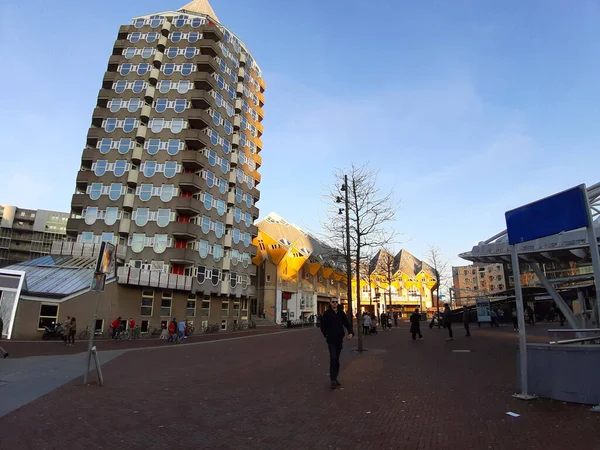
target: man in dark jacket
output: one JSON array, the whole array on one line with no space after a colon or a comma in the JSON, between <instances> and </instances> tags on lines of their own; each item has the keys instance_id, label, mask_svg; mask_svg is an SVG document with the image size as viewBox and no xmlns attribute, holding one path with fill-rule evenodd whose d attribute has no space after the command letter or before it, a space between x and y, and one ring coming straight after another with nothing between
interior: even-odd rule
<instances>
[{"instance_id":1,"label":"man in dark jacket","mask_svg":"<svg viewBox=\"0 0 600 450\"><path fill-rule=\"evenodd\" d=\"M410 331L412 334L412 339L415 340L417 335L419 336L419 340L423 340L423 337L420 330L420 317L419 310L417 307L411 316L410 319L411 326L410 327Z\"/></svg>"},{"instance_id":2,"label":"man in dark jacket","mask_svg":"<svg viewBox=\"0 0 600 450\"><path fill-rule=\"evenodd\" d=\"M469 337L471 336L470 331L470 313L469 308L465 306L463 309L463 322L466 333L466 336Z\"/></svg>"},{"instance_id":3,"label":"man in dark jacket","mask_svg":"<svg viewBox=\"0 0 600 450\"><path fill-rule=\"evenodd\" d=\"M332 390L342 385L337 380L339 372L340 366L339 358L343 345L344 334L345 335L344 326L348 332L347 338L351 339L354 334L351 324L342 308L338 303L338 299L332 299L329 307L323 315L321 323L321 330L327 342L330 358L330 377Z\"/></svg>"},{"instance_id":4,"label":"man in dark jacket","mask_svg":"<svg viewBox=\"0 0 600 450\"><path fill-rule=\"evenodd\" d=\"M448 304L446 302L445 306L443 319L445 325L448 330L450 336L446 339L449 341L453 340L452 323L452 312Z\"/></svg>"}]
</instances>

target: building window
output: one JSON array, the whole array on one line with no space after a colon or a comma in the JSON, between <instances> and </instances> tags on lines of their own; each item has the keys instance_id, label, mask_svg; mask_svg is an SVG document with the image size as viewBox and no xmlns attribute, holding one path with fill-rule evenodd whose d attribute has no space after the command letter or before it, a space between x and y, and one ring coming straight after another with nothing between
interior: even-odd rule
<instances>
[{"instance_id":1,"label":"building window","mask_svg":"<svg viewBox=\"0 0 600 450\"><path fill-rule=\"evenodd\" d=\"M235 316L239 316L240 314L240 302L239 300L235 300L233 304L233 315Z\"/></svg>"},{"instance_id":2,"label":"building window","mask_svg":"<svg viewBox=\"0 0 600 450\"><path fill-rule=\"evenodd\" d=\"M41 304L40 309L38 325L38 330L43 330L45 326L51 327L57 323L58 321L59 306L56 304Z\"/></svg>"},{"instance_id":3,"label":"building window","mask_svg":"<svg viewBox=\"0 0 600 450\"><path fill-rule=\"evenodd\" d=\"M149 320L142 320L140 326L140 331L143 333L148 333L149 329Z\"/></svg>"},{"instance_id":4,"label":"building window","mask_svg":"<svg viewBox=\"0 0 600 450\"><path fill-rule=\"evenodd\" d=\"M104 327L104 319L96 319L94 332L95 332L96 335L101 335L103 331Z\"/></svg>"},{"instance_id":5,"label":"building window","mask_svg":"<svg viewBox=\"0 0 600 450\"><path fill-rule=\"evenodd\" d=\"M202 301L201 315L205 317L208 317L210 314L210 303L211 305L210 297L206 298L205 296Z\"/></svg>"},{"instance_id":6,"label":"building window","mask_svg":"<svg viewBox=\"0 0 600 450\"><path fill-rule=\"evenodd\" d=\"M221 323L221 330L224 331L227 329L227 322L226 320L222 320Z\"/></svg>"},{"instance_id":7,"label":"building window","mask_svg":"<svg viewBox=\"0 0 600 450\"><path fill-rule=\"evenodd\" d=\"M153 312L153 308L154 292L153 290L143 290L142 293L141 311L140 314L142 316L152 316Z\"/></svg>"},{"instance_id":8,"label":"building window","mask_svg":"<svg viewBox=\"0 0 600 450\"><path fill-rule=\"evenodd\" d=\"M172 292L163 292L162 295L161 303L160 316L163 317L170 317L171 315L172 303Z\"/></svg>"},{"instance_id":9,"label":"building window","mask_svg":"<svg viewBox=\"0 0 600 450\"><path fill-rule=\"evenodd\" d=\"M196 313L196 295L191 293L188 297L186 307L186 317L195 317Z\"/></svg>"},{"instance_id":10,"label":"building window","mask_svg":"<svg viewBox=\"0 0 600 450\"><path fill-rule=\"evenodd\" d=\"M223 302L222 300L222 307L221 316L224 317L228 317L229 313L229 302L228 300L224 300Z\"/></svg>"}]
</instances>

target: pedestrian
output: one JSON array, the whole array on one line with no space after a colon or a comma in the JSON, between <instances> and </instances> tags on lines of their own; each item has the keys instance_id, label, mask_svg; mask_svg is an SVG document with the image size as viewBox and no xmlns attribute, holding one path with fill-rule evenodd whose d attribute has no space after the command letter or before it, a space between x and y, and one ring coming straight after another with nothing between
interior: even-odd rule
<instances>
[{"instance_id":1,"label":"pedestrian","mask_svg":"<svg viewBox=\"0 0 600 450\"><path fill-rule=\"evenodd\" d=\"M178 331L178 337L180 341L183 341L185 338L185 333L187 326L187 324L185 320L183 320L179 322Z\"/></svg>"},{"instance_id":2,"label":"pedestrian","mask_svg":"<svg viewBox=\"0 0 600 450\"><path fill-rule=\"evenodd\" d=\"M565 316L560 308L557 308L557 313L559 317L560 322L560 326L564 328Z\"/></svg>"},{"instance_id":3,"label":"pedestrian","mask_svg":"<svg viewBox=\"0 0 600 450\"><path fill-rule=\"evenodd\" d=\"M471 336L470 331L470 322L471 318L470 317L470 313L469 308L465 306L463 310L463 322L466 333L466 337L470 337Z\"/></svg>"},{"instance_id":4,"label":"pedestrian","mask_svg":"<svg viewBox=\"0 0 600 450\"><path fill-rule=\"evenodd\" d=\"M67 341L68 345L73 346L75 342L75 337L77 329L76 321L76 317L72 317L70 322L68 336Z\"/></svg>"},{"instance_id":5,"label":"pedestrian","mask_svg":"<svg viewBox=\"0 0 600 450\"><path fill-rule=\"evenodd\" d=\"M136 324L134 319L130 317L128 325L129 325L129 335L130 339L133 338L133 334L134 330Z\"/></svg>"},{"instance_id":6,"label":"pedestrian","mask_svg":"<svg viewBox=\"0 0 600 450\"><path fill-rule=\"evenodd\" d=\"M445 340L449 341L453 340L452 323L452 312L449 306L446 302L444 312L444 323L449 333L449 337Z\"/></svg>"},{"instance_id":7,"label":"pedestrian","mask_svg":"<svg viewBox=\"0 0 600 450\"><path fill-rule=\"evenodd\" d=\"M380 316L380 322L383 330L385 330L387 327L387 316L385 312L383 312Z\"/></svg>"},{"instance_id":8,"label":"pedestrian","mask_svg":"<svg viewBox=\"0 0 600 450\"><path fill-rule=\"evenodd\" d=\"M499 327L497 314L496 313L492 308L491 310L491 327Z\"/></svg>"},{"instance_id":9,"label":"pedestrian","mask_svg":"<svg viewBox=\"0 0 600 450\"><path fill-rule=\"evenodd\" d=\"M534 309L529 305L528 305L526 309L528 322L529 325L535 325Z\"/></svg>"},{"instance_id":10,"label":"pedestrian","mask_svg":"<svg viewBox=\"0 0 600 450\"><path fill-rule=\"evenodd\" d=\"M374 312L370 314L371 318L371 333L373 334L377 334L377 318Z\"/></svg>"},{"instance_id":11,"label":"pedestrian","mask_svg":"<svg viewBox=\"0 0 600 450\"><path fill-rule=\"evenodd\" d=\"M498 318L499 323L502 323L504 320L504 310L502 308L498 308L497 312Z\"/></svg>"},{"instance_id":12,"label":"pedestrian","mask_svg":"<svg viewBox=\"0 0 600 450\"><path fill-rule=\"evenodd\" d=\"M419 336L419 340L423 340L423 337L420 330L420 315L419 310L417 307L410 318L411 328L410 326L410 331L412 334L412 341L416 340L416 336L418 335Z\"/></svg>"},{"instance_id":13,"label":"pedestrian","mask_svg":"<svg viewBox=\"0 0 600 450\"><path fill-rule=\"evenodd\" d=\"M114 320L111 324L110 327L112 330L112 339L115 339L120 323L121 319L121 316L120 316Z\"/></svg>"},{"instance_id":14,"label":"pedestrian","mask_svg":"<svg viewBox=\"0 0 600 450\"><path fill-rule=\"evenodd\" d=\"M344 328L348 331L347 339L351 339L354 334L352 326L337 299L331 299L329 307L323 315L321 326L321 331L327 342L330 360L330 374L331 388L334 389L342 385L338 380L340 365L339 357L343 346L343 341L345 333Z\"/></svg>"},{"instance_id":15,"label":"pedestrian","mask_svg":"<svg viewBox=\"0 0 600 450\"><path fill-rule=\"evenodd\" d=\"M65 320L60 324L62 334L62 338L66 346L67 344L68 346L69 330L71 320L70 316L67 316Z\"/></svg>"},{"instance_id":16,"label":"pedestrian","mask_svg":"<svg viewBox=\"0 0 600 450\"><path fill-rule=\"evenodd\" d=\"M518 321L517 312L516 308L513 308L512 311L512 315L514 331L517 331L518 329Z\"/></svg>"},{"instance_id":17,"label":"pedestrian","mask_svg":"<svg viewBox=\"0 0 600 450\"><path fill-rule=\"evenodd\" d=\"M0 348L0 352L2 355L2 356L4 359L8 357L9 355L9 354L1 345ZM2 336L4 324L2 319L0 316L0 339L2 339Z\"/></svg>"},{"instance_id":18,"label":"pedestrian","mask_svg":"<svg viewBox=\"0 0 600 450\"><path fill-rule=\"evenodd\" d=\"M364 313L363 314L362 320L363 322L363 332L366 336L367 335L370 333L371 325L371 319L370 315L366 312Z\"/></svg>"},{"instance_id":19,"label":"pedestrian","mask_svg":"<svg viewBox=\"0 0 600 450\"><path fill-rule=\"evenodd\" d=\"M393 319L392 320L392 315L389 311L386 315L387 319L387 326L389 331L391 331L392 327Z\"/></svg>"},{"instance_id":20,"label":"pedestrian","mask_svg":"<svg viewBox=\"0 0 600 450\"><path fill-rule=\"evenodd\" d=\"M396 327L398 327L398 313L395 311L393 315L394 325Z\"/></svg>"},{"instance_id":21,"label":"pedestrian","mask_svg":"<svg viewBox=\"0 0 600 450\"><path fill-rule=\"evenodd\" d=\"M166 324L161 324L161 332L160 339L163 340L167 340L169 336L169 334L168 329Z\"/></svg>"},{"instance_id":22,"label":"pedestrian","mask_svg":"<svg viewBox=\"0 0 600 450\"><path fill-rule=\"evenodd\" d=\"M172 342L176 342L177 336L176 337L177 329L177 323L175 318L173 318L173 320L169 323L168 330L169 337L168 338L167 343Z\"/></svg>"}]
</instances>

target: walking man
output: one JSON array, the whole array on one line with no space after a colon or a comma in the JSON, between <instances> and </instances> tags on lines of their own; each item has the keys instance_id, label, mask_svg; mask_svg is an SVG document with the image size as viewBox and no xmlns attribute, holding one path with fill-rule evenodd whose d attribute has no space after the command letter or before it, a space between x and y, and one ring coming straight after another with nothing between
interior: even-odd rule
<instances>
[{"instance_id":1,"label":"walking man","mask_svg":"<svg viewBox=\"0 0 600 450\"><path fill-rule=\"evenodd\" d=\"M354 334L351 324L342 308L338 303L338 299L331 299L329 308L324 312L321 324L321 331L326 340L328 347L330 359L330 372L331 388L335 389L341 385L338 380L338 376L340 367L339 357L343 346L343 341L345 333L344 326L348 332L347 339L351 339Z\"/></svg>"},{"instance_id":2,"label":"walking man","mask_svg":"<svg viewBox=\"0 0 600 450\"><path fill-rule=\"evenodd\" d=\"M449 336L446 340L450 341L453 340L452 323L452 312L449 306L446 302L444 312L444 323L449 332Z\"/></svg>"},{"instance_id":3,"label":"walking man","mask_svg":"<svg viewBox=\"0 0 600 450\"><path fill-rule=\"evenodd\" d=\"M412 339L415 340L417 335L419 336L419 340L423 340L423 337L420 330L420 317L419 310L417 307L410 318L411 328L410 326L410 331L412 334Z\"/></svg>"},{"instance_id":4,"label":"walking man","mask_svg":"<svg viewBox=\"0 0 600 450\"><path fill-rule=\"evenodd\" d=\"M463 320L464 326L466 333L466 337L470 337L471 336L470 331L470 313L469 308L465 306L463 310Z\"/></svg>"}]
</instances>

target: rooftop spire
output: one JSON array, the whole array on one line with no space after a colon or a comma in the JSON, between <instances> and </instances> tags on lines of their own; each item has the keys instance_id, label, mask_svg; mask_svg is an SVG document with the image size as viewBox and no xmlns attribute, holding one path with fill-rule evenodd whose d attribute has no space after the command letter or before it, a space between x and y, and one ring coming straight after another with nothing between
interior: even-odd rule
<instances>
[{"instance_id":1,"label":"rooftop spire","mask_svg":"<svg viewBox=\"0 0 600 450\"><path fill-rule=\"evenodd\" d=\"M202 14L207 15L214 19L218 22L218 17L217 17L208 0L193 0L178 10L185 10Z\"/></svg>"}]
</instances>

